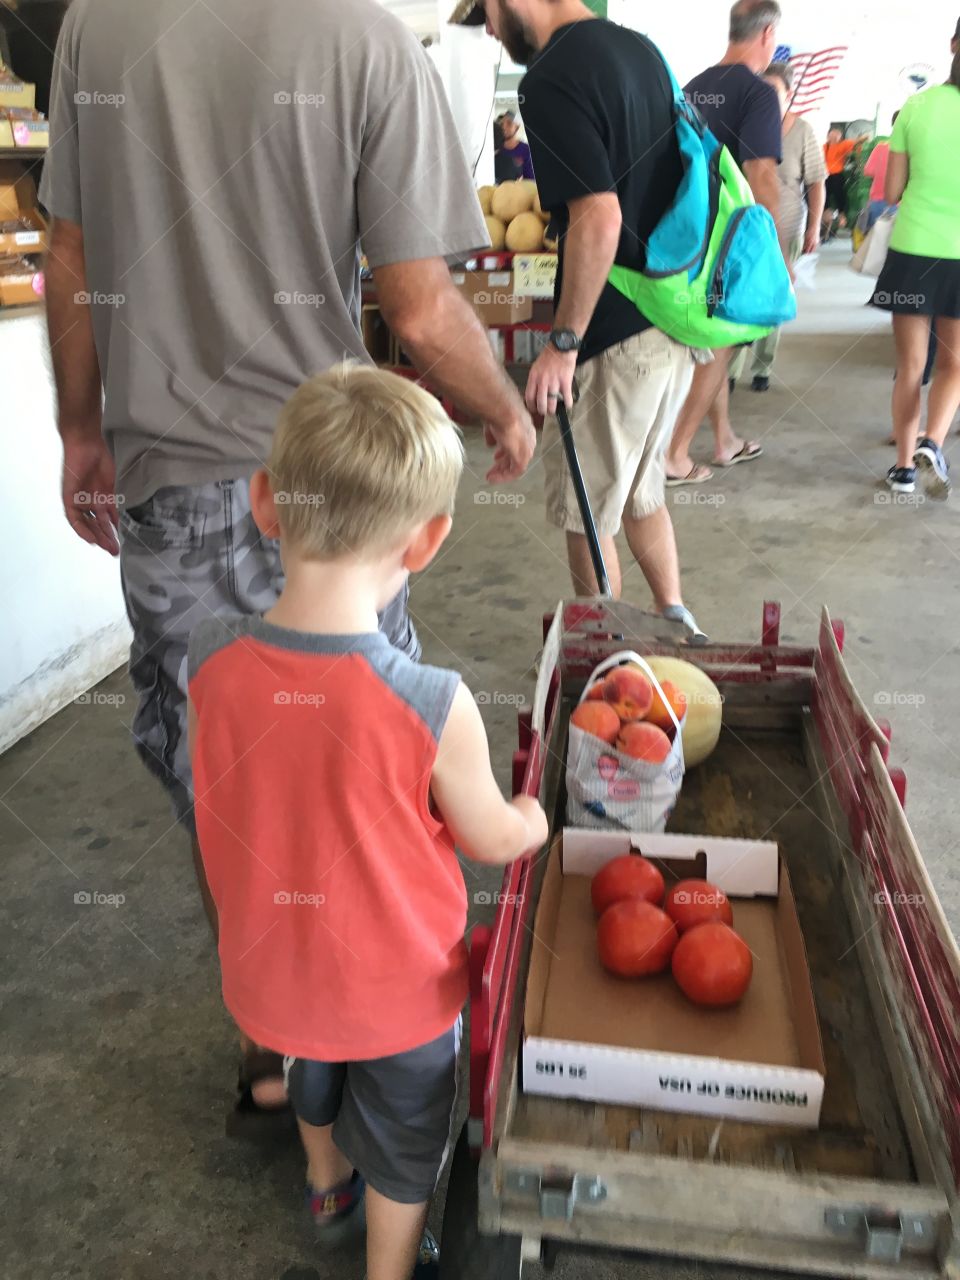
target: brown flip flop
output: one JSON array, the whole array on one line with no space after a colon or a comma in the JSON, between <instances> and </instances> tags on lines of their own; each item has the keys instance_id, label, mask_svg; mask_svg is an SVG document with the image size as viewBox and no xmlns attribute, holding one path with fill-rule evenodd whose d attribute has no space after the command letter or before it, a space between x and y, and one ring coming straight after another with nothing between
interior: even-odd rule
<instances>
[{"instance_id":1,"label":"brown flip flop","mask_svg":"<svg viewBox=\"0 0 960 1280\"><path fill-rule=\"evenodd\" d=\"M666 476L665 483L666 487L677 487L687 485L697 485L705 483L713 477L713 472L704 465L695 463L688 474L683 477L676 477Z\"/></svg>"}]
</instances>

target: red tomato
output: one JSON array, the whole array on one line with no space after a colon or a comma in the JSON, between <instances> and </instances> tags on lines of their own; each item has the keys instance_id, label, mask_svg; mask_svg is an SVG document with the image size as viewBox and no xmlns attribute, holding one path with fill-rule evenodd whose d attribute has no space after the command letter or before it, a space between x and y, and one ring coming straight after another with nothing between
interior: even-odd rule
<instances>
[{"instance_id":1,"label":"red tomato","mask_svg":"<svg viewBox=\"0 0 960 1280\"><path fill-rule=\"evenodd\" d=\"M732 908L724 892L708 881L699 879L688 879L677 882L667 894L664 909L674 922L681 934L699 924L717 920L729 926L734 925Z\"/></svg>"},{"instance_id":2,"label":"red tomato","mask_svg":"<svg viewBox=\"0 0 960 1280\"><path fill-rule=\"evenodd\" d=\"M673 976L684 993L694 1003L714 1008L736 1004L746 992L752 977L753 961L749 947L735 931L722 922L709 922L692 927L681 937L672 957Z\"/></svg>"},{"instance_id":3,"label":"red tomato","mask_svg":"<svg viewBox=\"0 0 960 1280\"><path fill-rule=\"evenodd\" d=\"M658 905L662 903L665 889L663 876L655 866L641 855L627 854L616 858L607 863L592 879L591 896L595 913L599 916L610 906L619 901L636 897Z\"/></svg>"},{"instance_id":4,"label":"red tomato","mask_svg":"<svg viewBox=\"0 0 960 1280\"><path fill-rule=\"evenodd\" d=\"M667 968L679 938L673 923L665 913L657 907L639 898L632 898L612 904L601 917L597 929L598 954L602 965L613 974L624 977L639 977L662 972Z\"/></svg>"}]
</instances>

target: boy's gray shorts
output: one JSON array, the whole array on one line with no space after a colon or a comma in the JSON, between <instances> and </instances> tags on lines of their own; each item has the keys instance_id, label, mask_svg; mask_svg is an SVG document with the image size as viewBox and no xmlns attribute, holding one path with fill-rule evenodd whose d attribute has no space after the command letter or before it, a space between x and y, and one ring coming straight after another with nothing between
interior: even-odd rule
<instances>
[{"instance_id":1,"label":"boy's gray shorts","mask_svg":"<svg viewBox=\"0 0 960 1280\"><path fill-rule=\"evenodd\" d=\"M294 1058L284 1059L284 1071L291 1102L297 1117L320 1128L333 1124L333 1141L375 1191L400 1204L418 1204L431 1200L445 1161L457 1091L457 1065L462 1023L459 1017L456 1024L439 1038L407 1052L379 1059L345 1063L326 1063Z\"/></svg>"},{"instance_id":2,"label":"boy's gray shorts","mask_svg":"<svg viewBox=\"0 0 960 1280\"><path fill-rule=\"evenodd\" d=\"M259 614L274 606L284 581L278 542L262 537L251 514L248 480L238 479L200 485L160 489L141 506L123 509L120 520L121 574L127 612L134 633L129 673L139 698L133 724L134 742L146 767L159 778L172 799L177 819L192 829L191 777L187 738L187 648L190 632L199 622L214 615ZM408 614L406 587L381 616L381 628L394 645L416 660L420 654L419 643Z\"/></svg>"}]
</instances>

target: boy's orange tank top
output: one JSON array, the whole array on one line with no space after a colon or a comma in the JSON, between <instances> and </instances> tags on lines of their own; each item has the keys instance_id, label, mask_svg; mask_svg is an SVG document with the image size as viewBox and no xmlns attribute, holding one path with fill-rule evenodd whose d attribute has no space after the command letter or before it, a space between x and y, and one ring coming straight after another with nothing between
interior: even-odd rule
<instances>
[{"instance_id":1,"label":"boy's orange tank top","mask_svg":"<svg viewBox=\"0 0 960 1280\"><path fill-rule=\"evenodd\" d=\"M197 836L220 923L219 945L224 1001L241 1030L258 1044L286 1055L333 1063L399 1054L436 1038L454 1024L467 997L466 894L451 835L430 811L430 782L438 744L460 678L454 673L414 663L379 634L320 636L283 629L255 617L204 621L190 637L189 692L196 714L193 762Z\"/></svg>"}]
</instances>

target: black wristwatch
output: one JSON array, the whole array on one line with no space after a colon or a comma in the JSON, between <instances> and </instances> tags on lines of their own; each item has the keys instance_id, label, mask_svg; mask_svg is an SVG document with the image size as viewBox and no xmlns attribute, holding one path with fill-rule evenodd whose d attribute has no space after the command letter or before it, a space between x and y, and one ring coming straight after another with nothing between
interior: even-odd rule
<instances>
[{"instance_id":1,"label":"black wristwatch","mask_svg":"<svg viewBox=\"0 0 960 1280\"><path fill-rule=\"evenodd\" d=\"M549 342L558 352L567 353L580 350L583 341L574 331L567 329L554 329L549 336Z\"/></svg>"}]
</instances>

